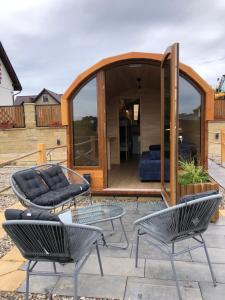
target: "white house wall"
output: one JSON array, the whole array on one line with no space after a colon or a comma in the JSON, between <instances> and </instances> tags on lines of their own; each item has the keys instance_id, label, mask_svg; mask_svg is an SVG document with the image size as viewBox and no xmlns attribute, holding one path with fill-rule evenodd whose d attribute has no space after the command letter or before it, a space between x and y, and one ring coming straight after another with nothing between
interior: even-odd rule
<instances>
[{"instance_id":1,"label":"white house wall","mask_svg":"<svg viewBox=\"0 0 225 300\"><path fill-rule=\"evenodd\" d=\"M13 103L13 93L14 89L13 88L12 81L1 59L0 60L0 106L8 105L12 105Z\"/></svg>"}]
</instances>

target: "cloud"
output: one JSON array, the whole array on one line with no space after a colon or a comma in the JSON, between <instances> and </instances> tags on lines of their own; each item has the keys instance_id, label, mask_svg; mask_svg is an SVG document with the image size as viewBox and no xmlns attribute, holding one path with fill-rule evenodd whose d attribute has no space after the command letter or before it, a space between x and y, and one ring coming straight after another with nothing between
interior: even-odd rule
<instances>
[{"instance_id":1,"label":"cloud","mask_svg":"<svg viewBox=\"0 0 225 300\"><path fill-rule=\"evenodd\" d=\"M102 58L130 51L163 52L168 45L177 41L181 43L181 60L191 66L212 84L216 84L216 78L224 73L225 25L224 15L225 11L225 3L221 0L213 2L206 0L190 1L168 0L147 1L143 0L116 0L112 1L108 0L19 0L0 0L0 38L13 64L22 84L24 94L39 92L44 86L57 92L63 92L78 74Z\"/></svg>"}]
</instances>

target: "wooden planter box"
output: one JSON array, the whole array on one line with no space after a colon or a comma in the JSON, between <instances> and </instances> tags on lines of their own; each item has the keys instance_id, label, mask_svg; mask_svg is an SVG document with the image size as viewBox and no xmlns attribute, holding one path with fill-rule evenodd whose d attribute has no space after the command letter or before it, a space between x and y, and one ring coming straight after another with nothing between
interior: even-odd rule
<instances>
[{"instance_id":1,"label":"wooden planter box","mask_svg":"<svg viewBox=\"0 0 225 300\"><path fill-rule=\"evenodd\" d=\"M178 195L178 199L183 196L197 193L204 192L212 190L219 189L219 187L218 183L213 180L209 181L211 182L204 183L190 184L186 185L182 185L178 184L178 190L177 188ZM216 222L219 218L219 208L212 217L211 220L212 222Z\"/></svg>"}]
</instances>

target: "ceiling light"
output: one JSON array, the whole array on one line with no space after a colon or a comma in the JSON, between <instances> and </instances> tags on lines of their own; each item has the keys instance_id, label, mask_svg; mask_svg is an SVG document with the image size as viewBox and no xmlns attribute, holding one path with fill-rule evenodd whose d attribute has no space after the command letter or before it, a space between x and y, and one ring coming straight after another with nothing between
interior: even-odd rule
<instances>
[{"instance_id":1,"label":"ceiling light","mask_svg":"<svg viewBox=\"0 0 225 300\"><path fill-rule=\"evenodd\" d=\"M128 67L133 68L139 68L143 66L140 64L131 64L129 65L128 66Z\"/></svg>"},{"instance_id":2,"label":"ceiling light","mask_svg":"<svg viewBox=\"0 0 225 300\"><path fill-rule=\"evenodd\" d=\"M141 89L141 80L143 80L139 77L136 79L138 83L138 89Z\"/></svg>"}]
</instances>

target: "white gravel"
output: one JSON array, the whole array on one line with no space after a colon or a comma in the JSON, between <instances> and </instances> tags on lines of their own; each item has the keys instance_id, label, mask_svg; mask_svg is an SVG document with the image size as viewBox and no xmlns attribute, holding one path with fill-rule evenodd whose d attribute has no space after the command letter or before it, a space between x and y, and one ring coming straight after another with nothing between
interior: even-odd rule
<instances>
[{"instance_id":1,"label":"white gravel","mask_svg":"<svg viewBox=\"0 0 225 300\"><path fill-rule=\"evenodd\" d=\"M7 252L11 250L11 249L14 245L14 244L8 236L7 235L5 236L1 239L0 240L0 258L4 256Z\"/></svg>"},{"instance_id":2,"label":"white gravel","mask_svg":"<svg viewBox=\"0 0 225 300\"><path fill-rule=\"evenodd\" d=\"M41 294L30 294L29 296L29 300L48 300L46 299L53 300L73 300L73 297L67 296L46 295ZM5 292L0 292L0 300L24 300L25 298L23 293ZM80 300L117 300L119 299L107 298L100 298L80 297Z\"/></svg>"},{"instance_id":3,"label":"white gravel","mask_svg":"<svg viewBox=\"0 0 225 300\"><path fill-rule=\"evenodd\" d=\"M5 209L13 205L18 201L16 197L17 196L15 196L11 194L0 194L0 211L5 211Z\"/></svg>"},{"instance_id":4,"label":"white gravel","mask_svg":"<svg viewBox=\"0 0 225 300\"><path fill-rule=\"evenodd\" d=\"M9 186L9 181L11 174L12 174L17 170L21 169L21 167L13 167L7 166L9 167L5 166L7 167L1 167L0 170L0 190L1 190L6 187Z\"/></svg>"}]
</instances>

